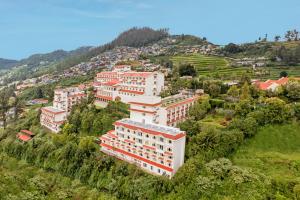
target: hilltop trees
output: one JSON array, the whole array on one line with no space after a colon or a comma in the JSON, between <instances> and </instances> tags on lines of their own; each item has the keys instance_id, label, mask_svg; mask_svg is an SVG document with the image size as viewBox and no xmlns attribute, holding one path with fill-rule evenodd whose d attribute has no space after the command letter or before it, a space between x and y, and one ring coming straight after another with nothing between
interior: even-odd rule
<instances>
[{"instance_id":1,"label":"hilltop trees","mask_svg":"<svg viewBox=\"0 0 300 200\"><path fill-rule=\"evenodd\" d=\"M183 64L179 66L179 75L182 76L192 76L192 77L196 76L196 72L195 67L190 64Z\"/></svg>"},{"instance_id":2,"label":"hilltop trees","mask_svg":"<svg viewBox=\"0 0 300 200\"><path fill-rule=\"evenodd\" d=\"M288 30L285 35L286 40L289 41L298 41L299 39L299 32L295 29L293 30Z\"/></svg>"}]
</instances>

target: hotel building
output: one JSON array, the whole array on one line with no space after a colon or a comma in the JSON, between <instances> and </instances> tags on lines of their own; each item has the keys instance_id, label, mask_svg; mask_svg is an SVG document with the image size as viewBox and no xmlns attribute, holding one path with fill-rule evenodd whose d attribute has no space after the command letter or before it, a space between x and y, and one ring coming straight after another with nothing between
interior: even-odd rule
<instances>
[{"instance_id":1,"label":"hotel building","mask_svg":"<svg viewBox=\"0 0 300 200\"><path fill-rule=\"evenodd\" d=\"M105 153L134 164L150 173L158 175L164 175L168 177L172 177L184 162L184 156L186 135L184 131L179 130L178 128L170 127L152 123L156 120L154 113L156 112L156 108L151 106L148 108L144 108L143 112L151 115L144 115L141 119L140 115L136 115L136 104L143 102L152 106L154 102L149 97L147 102L147 98L140 101L137 99L134 103L130 103L131 107L130 118L120 120L114 123L115 129L100 137L101 141L101 150Z\"/></svg>"},{"instance_id":2,"label":"hotel building","mask_svg":"<svg viewBox=\"0 0 300 200\"><path fill-rule=\"evenodd\" d=\"M86 97L86 96L85 92L76 87L69 87L71 88L60 89L56 89L54 92L54 97L53 106L49 106L41 108L41 112L40 121L41 125L56 133L60 132L60 126L64 123L67 118L68 114L71 112L72 106L76 104L84 98Z\"/></svg>"},{"instance_id":3,"label":"hotel building","mask_svg":"<svg viewBox=\"0 0 300 200\"><path fill-rule=\"evenodd\" d=\"M118 69L117 71L108 72L104 72L98 73L95 79L94 87L96 88L96 96L95 105L103 107L107 106L108 102L117 100L121 101L125 103L129 103L134 97L139 96L158 96L163 89L164 85L164 75L159 72L141 72L127 71L128 69L127 67L125 71L120 71L118 67L114 67L115 70Z\"/></svg>"},{"instance_id":4,"label":"hotel building","mask_svg":"<svg viewBox=\"0 0 300 200\"><path fill-rule=\"evenodd\" d=\"M189 107L193 105L198 98L197 96L192 96L180 94L168 98L162 99L159 97L140 96L133 98L130 103L130 118L120 120L114 123L115 129L100 137L101 143L101 151L107 154L136 165L146 171L153 174L166 176L171 178L184 163L184 157L186 136L185 132L173 127L179 122L184 120L187 116Z\"/></svg>"}]
</instances>

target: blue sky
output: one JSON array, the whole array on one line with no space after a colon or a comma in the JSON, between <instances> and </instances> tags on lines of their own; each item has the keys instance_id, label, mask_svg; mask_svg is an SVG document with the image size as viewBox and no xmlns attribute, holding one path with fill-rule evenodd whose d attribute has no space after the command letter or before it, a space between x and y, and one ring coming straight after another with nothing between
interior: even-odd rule
<instances>
[{"instance_id":1,"label":"blue sky","mask_svg":"<svg viewBox=\"0 0 300 200\"><path fill-rule=\"evenodd\" d=\"M71 50L81 46L103 44L113 39L121 32L134 26L149 26L153 28L170 28L171 34L193 34L199 36L204 36L214 43L223 44L230 42L241 43L255 40L266 33L272 38L277 34L283 35L287 29L300 29L300 0L294 0L0 0L0 58L7 58L20 59L35 53L44 53L59 49Z\"/></svg>"}]
</instances>

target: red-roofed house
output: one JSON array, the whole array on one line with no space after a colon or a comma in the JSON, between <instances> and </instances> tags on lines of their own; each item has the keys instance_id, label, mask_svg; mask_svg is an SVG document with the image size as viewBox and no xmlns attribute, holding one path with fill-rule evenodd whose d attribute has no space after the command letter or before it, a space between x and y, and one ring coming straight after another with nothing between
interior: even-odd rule
<instances>
[{"instance_id":1,"label":"red-roofed house","mask_svg":"<svg viewBox=\"0 0 300 200\"><path fill-rule=\"evenodd\" d=\"M17 137L20 141L25 142L27 142L32 139L35 135L35 134L28 130L21 130L17 135Z\"/></svg>"},{"instance_id":2,"label":"red-roofed house","mask_svg":"<svg viewBox=\"0 0 300 200\"><path fill-rule=\"evenodd\" d=\"M260 81L255 82L254 84L256 84L259 89L264 90L268 90L275 91L279 86L287 84L287 83L289 80L289 78L285 77L283 77L277 80L268 80L264 82L260 82Z\"/></svg>"}]
</instances>

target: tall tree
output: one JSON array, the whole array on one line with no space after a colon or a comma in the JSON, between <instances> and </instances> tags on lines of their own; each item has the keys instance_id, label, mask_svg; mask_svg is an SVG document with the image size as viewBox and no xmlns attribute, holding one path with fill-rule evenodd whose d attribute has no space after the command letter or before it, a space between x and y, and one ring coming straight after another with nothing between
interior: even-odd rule
<instances>
[{"instance_id":1,"label":"tall tree","mask_svg":"<svg viewBox=\"0 0 300 200\"><path fill-rule=\"evenodd\" d=\"M250 91L249 86L247 82L246 81L241 89L241 97L240 95L241 100L245 100L249 99L251 95L250 96Z\"/></svg>"}]
</instances>

